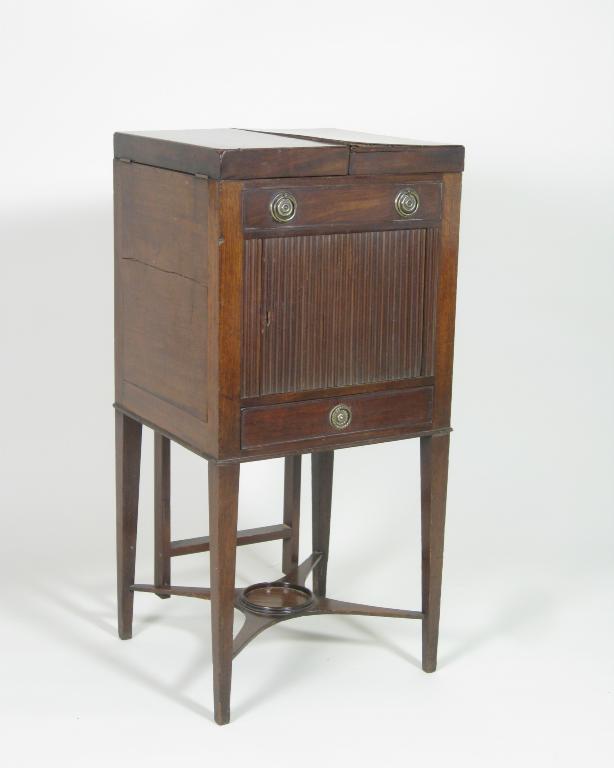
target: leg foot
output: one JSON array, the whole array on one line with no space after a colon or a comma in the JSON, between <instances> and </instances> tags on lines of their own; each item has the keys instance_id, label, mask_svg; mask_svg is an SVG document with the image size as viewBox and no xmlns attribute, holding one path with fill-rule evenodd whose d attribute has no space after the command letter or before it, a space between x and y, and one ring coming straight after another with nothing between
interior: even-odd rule
<instances>
[{"instance_id":1,"label":"leg foot","mask_svg":"<svg viewBox=\"0 0 614 768\"><path fill-rule=\"evenodd\" d=\"M139 492L142 425L122 413L116 411L116 523L117 569L118 623L118 634L121 639L128 639L132 637L132 629L134 594L129 588L134 585Z\"/></svg>"},{"instance_id":2,"label":"leg foot","mask_svg":"<svg viewBox=\"0 0 614 768\"><path fill-rule=\"evenodd\" d=\"M209 516L211 603L214 709L215 722L222 725L230 721L230 701L233 647L234 592L239 481L240 464L221 464L209 460L208 470L209 478Z\"/></svg>"},{"instance_id":3,"label":"leg foot","mask_svg":"<svg viewBox=\"0 0 614 768\"><path fill-rule=\"evenodd\" d=\"M422 667L425 672L434 672L437 665L437 655L442 575L449 446L449 434L431 437L421 438L421 494L422 554L422 611L424 615L422 627Z\"/></svg>"},{"instance_id":4,"label":"leg foot","mask_svg":"<svg viewBox=\"0 0 614 768\"><path fill-rule=\"evenodd\" d=\"M322 557L313 571L313 593L320 598L326 595L327 568L329 547L334 451L313 453L311 457L312 467L312 531L313 551L322 553Z\"/></svg>"}]
</instances>

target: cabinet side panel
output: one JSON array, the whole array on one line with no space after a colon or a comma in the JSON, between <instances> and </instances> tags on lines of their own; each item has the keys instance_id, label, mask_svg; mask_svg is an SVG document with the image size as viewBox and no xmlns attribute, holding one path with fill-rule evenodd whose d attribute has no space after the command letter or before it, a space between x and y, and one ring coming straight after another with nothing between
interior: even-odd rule
<instances>
[{"instance_id":1,"label":"cabinet side panel","mask_svg":"<svg viewBox=\"0 0 614 768\"><path fill-rule=\"evenodd\" d=\"M116 261L116 320L117 404L201 451L206 451L208 411L207 407L208 293L207 249L208 245L208 186L205 180L179 173L115 161Z\"/></svg>"},{"instance_id":2,"label":"cabinet side panel","mask_svg":"<svg viewBox=\"0 0 614 768\"><path fill-rule=\"evenodd\" d=\"M157 271L137 261L127 260L121 265L124 302L123 310L124 326L124 352L123 371L124 381L182 409L203 422L207 422L206 383L207 287L174 274Z\"/></svg>"},{"instance_id":3,"label":"cabinet side panel","mask_svg":"<svg viewBox=\"0 0 614 768\"><path fill-rule=\"evenodd\" d=\"M461 174L445 174L443 178L444 183L443 212L440 239L440 254L437 287L434 372L435 376L435 388L433 422L434 428L450 426L454 340L455 324L457 271L461 186Z\"/></svg>"}]
</instances>

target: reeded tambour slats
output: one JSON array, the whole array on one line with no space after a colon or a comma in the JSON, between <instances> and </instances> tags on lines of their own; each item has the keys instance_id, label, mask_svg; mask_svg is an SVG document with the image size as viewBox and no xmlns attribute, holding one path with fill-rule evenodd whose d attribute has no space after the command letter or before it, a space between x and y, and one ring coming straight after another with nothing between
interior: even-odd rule
<instances>
[{"instance_id":1,"label":"reeded tambour slats","mask_svg":"<svg viewBox=\"0 0 614 768\"><path fill-rule=\"evenodd\" d=\"M246 241L244 301L242 396L246 397L407 379L432 375L435 299L437 276L438 229L410 229L410 230L255 239Z\"/></svg>"}]
</instances>

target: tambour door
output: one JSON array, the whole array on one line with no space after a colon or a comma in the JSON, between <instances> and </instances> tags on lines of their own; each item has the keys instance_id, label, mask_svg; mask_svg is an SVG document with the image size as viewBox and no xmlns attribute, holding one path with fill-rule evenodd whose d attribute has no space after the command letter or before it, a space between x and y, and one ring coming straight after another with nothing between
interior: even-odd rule
<instances>
[{"instance_id":1,"label":"tambour door","mask_svg":"<svg viewBox=\"0 0 614 768\"><path fill-rule=\"evenodd\" d=\"M406 380L431 376L433 372L439 229L437 225L417 226L412 228L359 232L257 237L245 240L241 394L243 398Z\"/></svg>"}]
</instances>

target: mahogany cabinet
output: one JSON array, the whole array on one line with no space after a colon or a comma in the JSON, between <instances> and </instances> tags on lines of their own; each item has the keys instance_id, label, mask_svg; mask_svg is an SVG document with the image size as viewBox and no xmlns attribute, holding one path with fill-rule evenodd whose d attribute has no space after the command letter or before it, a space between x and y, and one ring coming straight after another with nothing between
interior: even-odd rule
<instances>
[{"instance_id":1,"label":"mahogany cabinet","mask_svg":"<svg viewBox=\"0 0 614 768\"><path fill-rule=\"evenodd\" d=\"M130 637L134 591L189 595L212 600L215 719L228 722L232 656L264 628L292 617L334 612L415 618L423 622L423 669L433 671L436 664L450 416L459 212L464 148L340 131L253 131L230 129L115 134L116 379L118 530L118 588L120 637ZM421 438L423 591L421 610L386 609L329 599L326 588L334 449L413 437ZM209 460L209 535L186 541L170 540L170 440L181 444ZM244 461L285 456L283 524L244 531L236 530L240 462ZM155 429L156 549L154 584L135 584L134 563L142 424ZM280 538L283 576L278 582L234 589L235 546ZM211 588L174 587L169 574L172 556L207 551L211 552ZM312 459L313 533L312 554L299 564L298 529L302 453ZM245 624L233 639L233 608L243 611ZM313 570L312 589L304 585Z\"/></svg>"}]
</instances>

